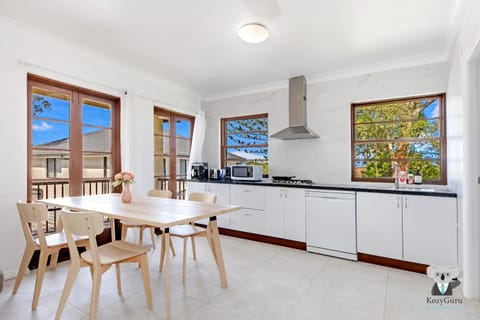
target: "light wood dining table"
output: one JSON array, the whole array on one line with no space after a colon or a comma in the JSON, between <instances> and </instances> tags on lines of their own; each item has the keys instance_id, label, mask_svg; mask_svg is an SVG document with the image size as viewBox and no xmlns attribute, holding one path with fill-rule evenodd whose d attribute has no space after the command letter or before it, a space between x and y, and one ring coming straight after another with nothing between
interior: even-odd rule
<instances>
[{"instance_id":1,"label":"light wood dining table","mask_svg":"<svg viewBox=\"0 0 480 320\"><path fill-rule=\"evenodd\" d=\"M167 245L170 240L169 227L189 223L208 218L207 235L208 242L218 269L222 288L227 288L228 284L216 220L216 216L240 209L240 206L232 205L213 204L191 201L150 197L135 197L131 203L121 203L120 194L102 194L104 195L81 196L39 200L38 201L54 207L64 207L77 210L97 212L110 218L112 235L113 240L115 235L114 218L130 222L150 225L160 228L164 233L164 240ZM166 253L165 262L166 318L171 320L171 290L170 267L170 255Z\"/></svg>"}]
</instances>

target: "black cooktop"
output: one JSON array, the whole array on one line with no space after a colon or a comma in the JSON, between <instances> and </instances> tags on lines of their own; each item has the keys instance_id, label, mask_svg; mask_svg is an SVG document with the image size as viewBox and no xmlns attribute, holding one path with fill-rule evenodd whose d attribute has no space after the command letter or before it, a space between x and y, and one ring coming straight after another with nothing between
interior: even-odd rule
<instances>
[{"instance_id":1,"label":"black cooktop","mask_svg":"<svg viewBox=\"0 0 480 320\"><path fill-rule=\"evenodd\" d=\"M306 179L294 179L297 177L293 176L273 176L272 179L272 183L285 184L299 184L310 185L314 182L312 180Z\"/></svg>"}]
</instances>

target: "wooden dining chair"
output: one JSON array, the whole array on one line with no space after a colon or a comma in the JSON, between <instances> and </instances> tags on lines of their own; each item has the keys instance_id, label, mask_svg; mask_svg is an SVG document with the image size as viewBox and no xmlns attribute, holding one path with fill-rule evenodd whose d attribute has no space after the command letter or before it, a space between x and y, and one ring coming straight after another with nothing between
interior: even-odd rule
<instances>
[{"instance_id":1,"label":"wooden dining chair","mask_svg":"<svg viewBox=\"0 0 480 320\"><path fill-rule=\"evenodd\" d=\"M192 250L194 261L196 258L195 237L206 236L207 234L207 229L205 228L194 225L193 223L183 225L173 226L169 228L170 235L170 239L173 237L178 237L183 239L183 256L182 279L182 283L185 284L186 280L186 267L187 245L187 240L191 237L192 246ZM188 198L189 201L195 201L209 203L216 203L216 195L212 193L191 193ZM160 273L163 268L164 259L166 250L162 246L162 251L160 255L161 259L160 264ZM165 241L163 236L162 241L162 245Z\"/></svg>"},{"instance_id":2,"label":"wooden dining chair","mask_svg":"<svg viewBox=\"0 0 480 320\"><path fill-rule=\"evenodd\" d=\"M92 278L92 287L89 314L89 320L96 319L97 308L102 274L105 272L115 263L116 267L117 290L119 295L122 295L120 272L120 264L133 262L138 263L141 269L147 303L148 308L152 310L152 299L147 254L148 248L123 241L114 241L97 247L96 239L96 235L101 234L104 228L102 215L94 212L73 212L64 208L62 211L62 218L65 232L71 257L71 263L65 286L61 296L55 319L59 320L69 296L80 267L85 266L89 266ZM86 251L79 255L74 238L75 234L77 236L87 236L89 240L90 248Z\"/></svg>"},{"instance_id":3,"label":"wooden dining chair","mask_svg":"<svg viewBox=\"0 0 480 320\"><path fill-rule=\"evenodd\" d=\"M17 208L21 222L26 244L13 289L12 294L16 294L21 283L25 272L28 268L28 265L35 251L40 250L38 266L32 304L32 310L36 310L38 303L41 289L47 263L48 256L50 256L50 269L53 270L56 268L59 250L68 247L67 239L64 232L59 232L52 234L46 235L43 228L48 218L48 212L46 204L34 203L27 203L17 202ZM77 246L82 247L88 247L88 237L75 237L73 241L75 241ZM31 230L36 230L36 236L34 237Z\"/></svg>"},{"instance_id":4,"label":"wooden dining chair","mask_svg":"<svg viewBox=\"0 0 480 320\"><path fill-rule=\"evenodd\" d=\"M155 227L149 225L141 224L134 223L125 221L121 221L122 226L121 235L121 239L124 240L126 239L126 235L129 228L135 228L139 229L139 244L142 245L143 243L143 234L145 229L149 229L151 234L151 238L152 244L153 249L156 249L156 236L154 231ZM172 198L172 192L168 190L151 190L148 192L148 196L153 197L168 198ZM172 251L173 249L173 247L172 245ZM173 252L175 256L174 251Z\"/></svg>"}]
</instances>

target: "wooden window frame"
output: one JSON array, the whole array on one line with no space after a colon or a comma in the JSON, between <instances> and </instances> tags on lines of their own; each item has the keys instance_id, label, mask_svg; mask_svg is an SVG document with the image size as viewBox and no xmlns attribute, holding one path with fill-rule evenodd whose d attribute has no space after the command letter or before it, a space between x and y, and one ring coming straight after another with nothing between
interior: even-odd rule
<instances>
[{"instance_id":1,"label":"wooden window frame","mask_svg":"<svg viewBox=\"0 0 480 320\"><path fill-rule=\"evenodd\" d=\"M431 119L438 119L440 124L440 137L431 140L439 140L440 144L440 178L437 180L424 180L423 183L430 184L443 185L447 185L447 161L446 118L446 93L440 93L434 94L406 97L402 98L380 100L365 102L351 104L351 181L368 182L394 182L394 178L364 178L355 176L355 144L365 142L364 140L356 140L355 133L355 110L357 107L379 105L389 103L406 102L414 100L437 98L439 101L439 116ZM368 140L368 142L386 142L395 141L395 139L379 139L375 140ZM391 120L393 121L384 121L372 122L368 124L383 123L388 123L403 122L401 121ZM412 138L408 138L407 141L421 141L426 139ZM388 160L393 161L396 159L385 159Z\"/></svg>"},{"instance_id":2,"label":"wooden window frame","mask_svg":"<svg viewBox=\"0 0 480 320\"><path fill-rule=\"evenodd\" d=\"M227 148L232 148L239 147L244 148L249 146L254 147L259 147L268 148L268 138L266 144L251 145L231 146L227 146L227 141L226 137L227 129L227 121L244 120L260 118L268 118L268 113L263 113L261 114L255 114L243 116L230 117L226 118L221 118L221 146L220 150L221 156L221 167L224 168L227 166L226 151ZM268 174L263 176L264 178L268 178ZM267 137L268 135L268 127L267 129ZM255 131L248 131L251 132L257 132ZM265 131L260 131L263 132Z\"/></svg>"},{"instance_id":3,"label":"wooden window frame","mask_svg":"<svg viewBox=\"0 0 480 320\"><path fill-rule=\"evenodd\" d=\"M82 99L87 98L107 103L112 106L111 115L111 144L112 178L114 173L121 171L120 132L120 98L115 96L51 79L33 74L27 73L27 126L28 130L27 135L27 197L27 201L32 202L32 157L33 153L32 136L32 96L34 87L39 87L48 90L65 94L70 96L70 139L71 144L69 145L70 157L74 161L74 165L70 165L70 172L69 176L70 184L70 196L77 196L82 195L83 189L82 185L83 179L83 153L82 138L77 136L82 134L81 110L82 103ZM71 121L72 119L76 119L76 121Z\"/></svg>"},{"instance_id":4,"label":"wooden window frame","mask_svg":"<svg viewBox=\"0 0 480 320\"><path fill-rule=\"evenodd\" d=\"M164 117L169 118L170 124L170 129L168 137L169 139L169 171L166 173L169 177L169 189L172 193L172 198L177 198L177 192L178 194L176 179L177 174L176 171L176 161L177 157L176 148L176 124L175 126L177 120L188 120L190 123L190 130L189 134L190 138L179 138L181 139L190 140L190 148L189 153L190 155L193 138L193 133L195 121L195 116L190 115L182 113L171 111L162 107L154 106L154 116L158 115ZM155 154L155 147L154 150L154 158L159 155ZM155 182L158 177L154 175ZM159 135L154 132L154 137Z\"/></svg>"}]
</instances>

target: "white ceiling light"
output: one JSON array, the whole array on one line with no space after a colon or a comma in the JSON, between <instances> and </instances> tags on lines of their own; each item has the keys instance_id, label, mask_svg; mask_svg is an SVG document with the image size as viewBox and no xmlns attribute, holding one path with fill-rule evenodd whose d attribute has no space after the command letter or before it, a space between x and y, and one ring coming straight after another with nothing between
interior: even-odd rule
<instances>
[{"instance_id":1,"label":"white ceiling light","mask_svg":"<svg viewBox=\"0 0 480 320\"><path fill-rule=\"evenodd\" d=\"M239 37L245 42L254 44L262 42L268 38L269 36L269 31L264 25L256 23L248 23L250 24L246 24L239 28L238 33Z\"/></svg>"}]
</instances>

